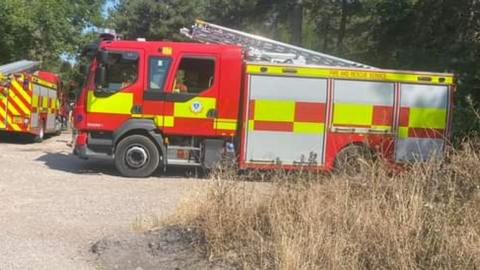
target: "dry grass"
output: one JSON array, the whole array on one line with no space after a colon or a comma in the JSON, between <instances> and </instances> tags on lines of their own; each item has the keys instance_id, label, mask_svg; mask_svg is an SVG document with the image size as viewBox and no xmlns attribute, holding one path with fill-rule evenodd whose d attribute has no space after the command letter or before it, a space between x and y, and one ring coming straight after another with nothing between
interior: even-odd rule
<instances>
[{"instance_id":1,"label":"dry grass","mask_svg":"<svg viewBox=\"0 0 480 270\"><path fill-rule=\"evenodd\" d=\"M174 222L197 227L205 232L210 258L224 260L235 263L240 269L480 269L480 145L469 142L462 145L461 149L449 156L447 163L432 162L414 165L409 171L392 176L380 166L372 164L371 169L354 178L340 175L317 175L305 173L288 174L282 173L274 175L268 192L262 196L252 190L251 185L241 181L247 176L239 176L230 170L221 170L214 175L209 193L200 200L192 200L181 207Z\"/></svg>"}]
</instances>

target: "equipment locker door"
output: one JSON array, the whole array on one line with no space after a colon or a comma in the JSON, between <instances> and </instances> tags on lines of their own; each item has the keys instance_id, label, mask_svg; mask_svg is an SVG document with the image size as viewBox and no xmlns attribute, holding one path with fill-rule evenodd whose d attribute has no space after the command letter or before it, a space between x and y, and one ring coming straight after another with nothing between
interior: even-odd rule
<instances>
[{"instance_id":1,"label":"equipment locker door","mask_svg":"<svg viewBox=\"0 0 480 270\"><path fill-rule=\"evenodd\" d=\"M442 157L444 147L447 136L447 131L449 100L449 86L443 86L429 85L401 84L400 105L399 128L395 152L397 161L424 161L432 159L437 159Z\"/></svg>"},{"instance_id":2,"label":"equipment locker door","mask_svg":"<svg viewBox=\"0 0 480 270\"><path fill-rule=\"evenodd\" d=\"M244 159L247 164L292 166L298 165L319 166L324 163L325 125L327 94L327 79L258 75L251 75L249 78L247 120L244 143Z\"/></svg>"},{"instance_id":3,"label":"equipment locker door","mask_svg":"<svg viewBox=\"0 0 480 270\"><path fill-rule=\"evenodd\" d=\"M7 115L8 97L8 93L9 89L6 87L2 88L1 86L0 89L0 129L6 129L7 123Z\"/></svg>"}]
</instances>

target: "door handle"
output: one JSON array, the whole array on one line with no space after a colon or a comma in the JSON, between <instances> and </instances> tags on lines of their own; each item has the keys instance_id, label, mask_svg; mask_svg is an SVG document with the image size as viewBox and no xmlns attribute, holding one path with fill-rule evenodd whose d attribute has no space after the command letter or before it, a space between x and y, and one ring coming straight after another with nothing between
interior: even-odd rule
<instances>
[{"instance_id":1,"label":"door handle","mask_svg":"<svg viewBox=\"0 0 480 270\"><path fill-rule=\"evenodd\" d=\"M140 105L134 105L131 110L131 113L134 114L141 114L143 109L142 110L142 106Z\"/></svg>"},{"instance_id":2,"label":"door handle","mask_svg":"<svg viewBox=\"0 0 480 270\"><path fill-rule=\"evenodd\" d=\"M212 109L208 110L207 114L207 118L217 118L218 114L218 110L216 109Z\"/></svg>"}]
</instances>

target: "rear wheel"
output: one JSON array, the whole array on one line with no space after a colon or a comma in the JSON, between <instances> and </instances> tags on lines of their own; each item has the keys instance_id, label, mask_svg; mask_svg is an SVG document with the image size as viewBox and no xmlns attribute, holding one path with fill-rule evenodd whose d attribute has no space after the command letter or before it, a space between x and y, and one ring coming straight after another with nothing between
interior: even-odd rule
<instances>
[{"instance_id":1,"label":"rear wheel","mask_svg":"<svg viewBox=\"0 0 480 270\"><path fill-rule=\"evenodd\" d=\"M115 165L117 169L123 176L130 177L149 177L158 167L160 158L160 154L158 149L152 140L145 136L141 135L132 135L121 140L118 144L115 151Z\"/></svg>"},{"instance_id":2,"label":"rear wheel","mask_svg":"<svg viewBox=\"0 0 480 270\"><path fill-rule=\"evenodd\" d=\"M338 153L335 162L335 172L337 173L344 174L351 177L359 176L362 173L366 172L370 168L372 163L375 159L375 155L370 149L365 146L359 145L351 145L346 147Z\"/></svg>"}]
</instances>

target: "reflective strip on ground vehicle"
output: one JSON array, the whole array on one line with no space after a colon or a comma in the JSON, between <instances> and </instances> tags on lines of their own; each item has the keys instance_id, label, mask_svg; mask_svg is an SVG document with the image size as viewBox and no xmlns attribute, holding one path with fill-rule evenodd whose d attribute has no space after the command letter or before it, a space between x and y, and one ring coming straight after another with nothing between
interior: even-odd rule
<instances>
[{"instance_id":1,"label":"reflective strip on ground vehicle","mask_svg":"<svg viewBox=\"0 0 480 270\"><path fill-rule=\"evenodd\" d=\"M235 119L216 119L215 122L215 129L220 130L233 131L237 130L237 120Z\"/></svg>"},{"instance_id":2,"label":"reflective strip on ground vehicle","mask_svg":"<svg viewBox=\"0 0 480 270\"><path fill-rule=\"evenodd\" d=\"M91 91L88 91L87 98L87 112L92 113L99 113L122 114L126 114L130 115L133 104L133 93L119 92L107 97L96 97L92 89Z\"/></svg>"},{"instance_id":3,"label":"reflective strip on ground vehicle","mask_svg":"<svg viewBox=\"0 0 480 270\"><path fill-rule=\"evenodd\" d=\"M422 84L431 84L446 85L453 84L454 80L453 74L441 74L418 72L380 70L370 69L372 70L358 69L349 69L330 67L316 67L292 66L269 64L257 64L249 63L246 69L248 74L262 75L276 75L306 77L311 77L360 80L373 81L385 81L411 83Z\"/></svg>"},{"instance_id":4,"label":"reflective strip on ground vehicle","mask_svg":"<svg viewBox=\"0 0 480 270\"><path fill-rule=\"evenodd\" d=\"M23 82L16 80L22 80L23 76L18 76L10 80L10 85L7 96L3 95L7 92L1 93L2 97L0 100L0 122L2 123L0 127L8 130L15 131L24 131L28 130L29 125L24 123L25 119L29 119L31 112L30 103L31 99L28 93L28 88L24 90Z\"/></svg>"},{"instance_id":5,"label":"reflective strip on ground vehicle","mask_svg":"<svg viewBox=\"0 0 480 270\"><path fill-rule=\"evenodd\" d=\"M375 82L353 81L337 80L334 82L333 115L332 123L334 128L339 127L352 128L352 132L386 132L390 131L393 125L394 99L394 84L390 83Z\"/></svg>"},{"instance_id":6,"label":"reflective strip on ground vehicle","mask_svg":"<svg viewBox=\"0 0 480 270\"><path fill-rule=\"evenodd\" d=\"M32 83L36 84L49 88L56 90L57 90L57 85L53 83L43 80L35 76L32 76L31 79Z\"/></svg>"},{"instance_id":7,"label":"reflective strip on ground vehicle","mask_svg":"<svg viewBox=\"0 0 480 270\"><path fill-rule=\"evenodd\" d=\"M418 160L423 161L435 158L439 158L442 154L445 142L445 131L447 127L448 100L449 92L448 86L435 86L402 84L401 87L399 126L398 138L396 145L396 161L409 161Z\"/></svg>"},{"instance_id":8,"label":"reflective strip on ground vehicle","mask_svg":"<svg viewBox=\"0 0 480 270\"><path fill-rule=\"evenodd\" d=\"M255 164L309 165L317 166L324 163L325 126L327 90L327 80L312 78L302 78L271 76L256 76L249 76L249 101L247 111L248 122L245 128L247 135L245 139L245 158L247 163Z\"/></svg>"}]
</instances>

